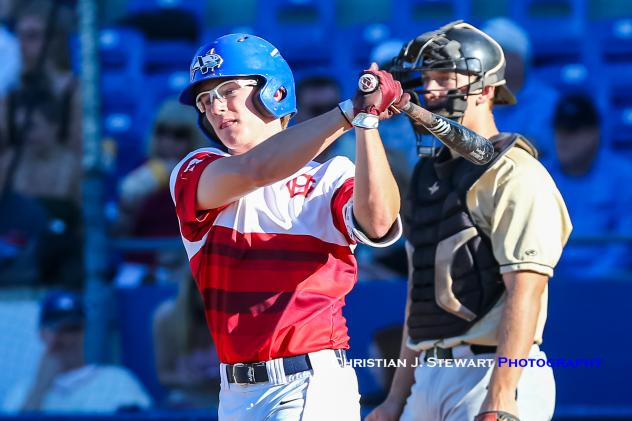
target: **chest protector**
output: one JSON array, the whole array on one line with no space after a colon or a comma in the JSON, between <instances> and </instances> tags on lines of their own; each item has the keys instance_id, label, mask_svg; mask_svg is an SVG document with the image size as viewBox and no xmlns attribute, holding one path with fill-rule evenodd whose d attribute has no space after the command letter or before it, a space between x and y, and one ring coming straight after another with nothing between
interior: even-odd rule
<instances>
[{"instance_id":1,"label":"chest protector","mask_svg":"<svg viewBox=\"0 0 632 421\"><path fill-rule=\"evenodd\" d=\"M414 248L412 259L413 266L410 308L407 324L410 338L413 343L462 335L476 322L489 312L501 296L505 289L498 263L493 254L490 238L477 227L467 208L466 199L467 192L483 173L502 157L514 144L537 156L534 148L518 134L502 133L493 137L495 153L491 161L481 166L473 164L462 158L452 159L449 149L443 148L437 157L432 159L422 159L415 168L403 212L405 235Z\"/></svg>"}]
</instances>

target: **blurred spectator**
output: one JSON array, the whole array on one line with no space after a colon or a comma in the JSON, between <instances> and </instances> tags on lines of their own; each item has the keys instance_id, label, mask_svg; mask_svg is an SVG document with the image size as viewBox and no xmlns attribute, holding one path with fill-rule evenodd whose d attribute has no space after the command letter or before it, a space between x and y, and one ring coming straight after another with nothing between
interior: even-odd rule
<instances>
[{"instance_id":1,"label":"blurred spectator","mask_svg":"<svg viewBox=\"0 0 632 421\"><path fill-rule=\"evenodd\" d=\"M310 119L336 107L341 100L341 86L334 77L324 74L307 76L299 81L296 86L297 100L297 114L294 121L297 123ZM355 143L349 131L314 159L322 163L336 156L345 156L355 162Z\"/></svg>"},{"instance_id":2,"label":"blurred spectator","mask_svg":"<svg viewBox=\"0 0 632 421\"><path fill-rule=\"evenodd\" d=\"M119 213L116 225L116 234L140 237L180 236L173 203L169 191L169 175L176 164L190 152L204 146L205 142L198 129L196 115L173 99L167 99L161 106L156 115L149 141L148 160L122 179L119 200Z\"/></svg>"},{"instance_id":3,"label":"blurred spectator","mask_svg":"<svg viewBox=\"0 0 632 421\"><path fill-rule=\"evenodd\" d=\"M504 51L507 64L505 74L507 85L517 98L517 104L510 107L499 106L494 109L495 120L499 129L502 131L508 128L521 133L533 143L538 150L540 159L545 162L554 155L554 147L552 125L552 118L555 105L559 97L557 90L535 75L532 70L532 58L531 45L527 32L510 19L499 17L487 21L481 29L498 42Z\"/></svg>"},{"instance_id":4,"label":"blurred spectator","mask_svg":"<svg viewBox=\"0 0 632 421\"><path fill-rule=\"evenodd\" d=\"M78 156L61 142L59 126L59 108L55 99L43 95L33 104L30 113L30 124L25 126L20 147L9 147L0 153L0 184L2 193L0 197L0 217L4 220L0 227L1 244L14 246L15 252L10 257L9 271L1 273L4 283L20 284L33 283L64 285L75 288L80 286L82 279L82 244L80 198L81 164ZM31 274L27 280L20 275L21 267ZM19 124L25 116L21 112L14 120Z\"/></svg>"},{"instance_id":5,"label":"blurred spectator","mask_svg":"<svg viewBox=\"0 0 632 421\"><path fill-rule=\"evenodd\" d=\"M21 143L20 135L24 124L29 125L25 118L19 126L14 119L17 115L29 115L25 110L42 95L52 95L58 103L59 111L59 137L75 153L81 153L81 124L79 91L76 80L69 69L68 33L72 30L70 12L58 2L53 2L42 0L27 0L16 5L15 30L20 46L22 65L19 85L0 104L0 148L7 143L14 145ZM57 13L50 13L54 6ZM49 21L51 17L55 20Z\"/></svg>"},{"instance_id":6,"label":"blurred spectator","mask_svg":"<svg viewBox=\"0 0 632 421\"><path fill-rule=\"evenodd\" d=\"M118 236L141 238L154 238L179 237L179 228L172 199L169 190L169 174L176 164L190 152L208 144L197 127L197 116L187 108L183 106L175 99L167 99L163 103L157 113L149 136L147 161L123 178L121 183L118 207L118 215L113 228L113 233ZM126 286L165 281L169 282L180 278L182 270L188 271L188 261L182 247L175 249L166 249L153 252L143 252L127 253L123 258L125 262L119 268L115 283L120 286Z\"/></svg>"},{"instance_id":7,"label":"blurred spectator","mask_svg":"<svg viewBox=\"0 0 632 421\"><path fill-rule=\"evenodd\" d=\"M77 295L68 291L58 290L49 292L42 302L40 317L40 336L45 345L45 349L34 377L19 383L6 395L2 409L8 412L43 411L70 413L74 412L105 413L112 413L118 410L148 408L152 401L136 378L128 371L121 367L86 364L84 356L84 328L85 320L82 302Z\"/></svg>"},{"instance_id":8,"label":"blurred spectator","mask_svg":"<svg viewBox=\"0 0 632 421\"><path fill-rule=\"evenodd\" d=\"M609 236L632 236L632 214L628 206L632 201L632 178L629 171L630 164L609 150L607 146L602 144L600 118L597 109L588 95L571 95L560 99L554 117L556 157L551 164L550 171L567 205L574 227L570 242L564 251L555 275L563 279L625 279L624 272L632 270L632 248L629 243L602 243ZM600 237L602 242L576 242L583 237Z\"/></svg>"},{"instance_id":9,"label":"blurred spectator","mask_svg":"<svg viewBox=\"0 0 632 421\"><path fill-rule=\"evenodd\" d=\"M158 378L161 383L170 390L166 403L170 408L216 408L219 401L220 374L218 357L207 327L203 303L192 276L188 276L181 281L178 294L175 299L164 302L155 312L153 323L154 349Z\"/></svg>"},{"instance_id":10,"label":"blurred spectator","mask_svg":"<svg viewBox=\"0 0 632 421\"><path fill-rule=\"evenodd\" d=\"M32 197L45 197L68 200L80 204L81 165L80 158L63 143L60 131L60 108L54 98L42 95L39 100L31 105L30 124L24 128L22 136L21 155L15 165L14 174L9 174L9 164L15 158L16 148L7 148L1 158L0 177L0 184L13 191ZM15 120L19 125L25 117L22 112L15 116Z\"/></svg>"}]
</instances>

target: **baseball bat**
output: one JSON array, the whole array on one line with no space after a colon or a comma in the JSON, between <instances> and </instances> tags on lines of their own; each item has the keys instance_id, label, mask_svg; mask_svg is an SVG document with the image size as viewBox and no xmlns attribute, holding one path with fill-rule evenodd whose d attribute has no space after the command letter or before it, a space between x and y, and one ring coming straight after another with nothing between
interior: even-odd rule
<instances>
[{"instance_id":1,"label":"baseball bat","mask_svg":"<svg viewBox=\"0 0 632 421\"><path fill-rule=\"evenodd\" d=\"M433 113L412 102L408 102L404 107L399 110L407 114L414 124L421 125L444 144L451 149L472 163L479 165L483 165L489 162L493 156L494 150L492 142L471 130L454 121Z\"/></svg>"}]
</instances>

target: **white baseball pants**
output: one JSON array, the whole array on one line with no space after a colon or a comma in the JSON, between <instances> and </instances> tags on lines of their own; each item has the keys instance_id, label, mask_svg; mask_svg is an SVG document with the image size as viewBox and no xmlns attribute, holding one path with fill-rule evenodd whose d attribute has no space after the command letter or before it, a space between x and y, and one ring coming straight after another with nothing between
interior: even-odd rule
<instances>
[{"instance_id":1,"label":"white baseball pants","mask_svg":"<svg viewBox=\"0 0 632 421\"><path fill-rule=\"evenodd\" d=\"M245 385L227 382L226 367L223 363L220 368L221 380L220 402L218 414L221 421L360 421L360 409L357 379L354 369L349 365L341 367L333 350L323 350L309 354L312 370L285 376L281 359L269 361L265 364L271 382Z\"/></svg>"}]
</instances>

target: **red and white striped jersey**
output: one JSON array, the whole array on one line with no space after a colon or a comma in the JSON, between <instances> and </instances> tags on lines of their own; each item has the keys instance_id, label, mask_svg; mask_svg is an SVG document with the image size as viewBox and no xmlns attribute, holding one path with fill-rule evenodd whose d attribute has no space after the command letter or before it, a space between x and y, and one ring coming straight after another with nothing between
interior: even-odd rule
<instances>
[{"instance_id":1,"label":"red and white striped jersey","mask_svg":"<svg viewBox=\"0 0 632 421\"><path fill-rule=\"evenodd\" d=\"M290 177L256 190L225 206L201 212L195 210L196 194L199 178L207 165L227 155L217 149L205 148L192 152L176 166L171 176L170 187L191 269L203 298L209 328L216 344L220 360L225 363L265 361L270 359L307 353L324 349L349 348L346 322L342 314L345 298L356 281L356 262L352 252L356 241L383 247L393 243L402 234L399 220L388 236L379 243L372 242L353 226L352 207L354 164L346 158L335 158L323 164L311 162Z\"/></svg>"}]
</instances>

